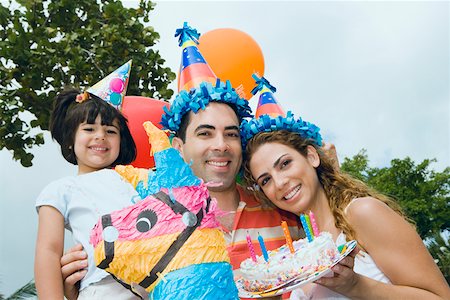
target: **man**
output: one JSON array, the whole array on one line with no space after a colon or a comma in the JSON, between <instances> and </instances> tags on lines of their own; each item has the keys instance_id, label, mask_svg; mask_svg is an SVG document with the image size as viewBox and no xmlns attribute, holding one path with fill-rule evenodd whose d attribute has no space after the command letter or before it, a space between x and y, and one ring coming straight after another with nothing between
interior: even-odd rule
<instances>
[{"instance_id":1,"label":"man","mask_svg":"<svg viewBox=\"0 0 450 300\"><path fill-rule=\"evenodd\" d=\"M248 233L257 244L258 233L265 237L267 249L274 249L285 243L285 238L280 224L282 220L288 221L293 238L298 239L299 233L295 216L283 215L276 209L267 207L263 208L255 199L236 183L235 179L242 162L242 151L239 130L239 119L231 106L218 102L210 102L204 110L200 110L196 113L190 112L186 117L186 131L181 127L173 141L173 147L179 150L186 162L193 161L191 167L196 175L206 182L213 182L221 185L208 187L210 195L218 201L218 207L228 213L219 220L223 228L233 269L239 268L240 262L249 256L246 238Z\"/></svg>"},{"instance_id":2,"label":"man","mask_svg":"<svg viewBox=\"0 0 450 300\"><path fill-rule=\"evenodd\" d=\"M214 87L208 83L202 83L199 88L188 93L183 91L176 97L169 111L163 116L162 123L164 127L175 132L173 140L173 147L179 150L186 162L192 162L191 168L197 176L207 182L216 183L208 188L211 197L217 199L219 207L228 213L219 220L223 228L233 269L239 268L240 262L249 257L246 237L249 233L256 246L258 233L264 237L266 246L268 250L277 248L285 243L285 238L280 224L282 220L288 221L293 239L299 238L299 228L295 216L282 212L275 208L263 207L248 193L236 183L236 177L240 169L242 161L242 151L239 126L243 116L248 116L250 109L246 101L238 97L234 90L229 89L219 82ZM67 299L73 299L78 293L75 283L85 276L85 272L79 270L87 266L86 255L80 246L76 246L61 258L63 276L65 280L65 290ZM191 110L192 106L199 107L197 111ZM192 105L197 101L202 103L197 106ZM255 250L259 251L259 247L255 246ZM221 95L218 99L217 94Z\"/></svg>"}]
</instances>

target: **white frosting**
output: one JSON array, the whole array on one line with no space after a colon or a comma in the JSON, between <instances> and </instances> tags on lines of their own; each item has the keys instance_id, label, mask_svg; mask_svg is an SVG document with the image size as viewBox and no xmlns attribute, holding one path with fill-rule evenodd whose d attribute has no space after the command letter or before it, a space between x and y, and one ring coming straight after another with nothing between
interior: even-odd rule
<instances>
[{"instance_id":1,"label":"white frosting","mask_svg":"<svg viewBox=\"0 0 450 300\"><path fill-rule=\"evenodd\" d=\"M240 271L244 281L244 288L250 291L263 291L279 285L291 279L300 275L307 276L330 266L340 255L330 233L326 232L322 232L319 236L314 238L313 242L308 242L306 238L293 242L295 252L292 254L286 244L274 251L268 251L268 262L266 262L263 256L256 256L256 263L250 258L243 261L240 266Z\"/></svg>"}]
</instances>

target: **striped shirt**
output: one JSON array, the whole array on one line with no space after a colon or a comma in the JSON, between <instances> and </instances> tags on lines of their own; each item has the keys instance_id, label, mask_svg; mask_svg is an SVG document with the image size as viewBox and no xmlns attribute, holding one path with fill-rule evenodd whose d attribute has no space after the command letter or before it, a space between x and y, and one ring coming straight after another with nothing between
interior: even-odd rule
<instances>
[{"instance_id":1,"label":"striped shirt","mask_svg":"<svg viewBox=\"0 0 450 300\"><path fill-rule=\"evenodd\" d=\"M227 244L227 249L230 257L233 270L238 269L242 261L250 257L249 250L246 237L248 233L252 240L256 255L262 255L261 249L257 238L259 233L263 238L267 250L272 250L278 248L286 243L286 240L281 225L281 221L287 221L292 239L296 240L300 238L300 230L301 226L297 216L293 214L271 207L262 207L255 197L238 185L238 189L240 196L240 201L234 219L233 228L231 232L227 228L223 227Z\"/></svg>"}]
</instances>

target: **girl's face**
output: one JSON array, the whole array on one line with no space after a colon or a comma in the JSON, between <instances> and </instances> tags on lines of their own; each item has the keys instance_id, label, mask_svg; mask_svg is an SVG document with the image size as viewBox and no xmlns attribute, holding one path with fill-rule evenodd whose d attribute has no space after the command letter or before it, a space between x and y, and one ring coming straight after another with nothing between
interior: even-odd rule
<instances>
[{"instance_id":1,"label":"girl's face","mask_svg":"<svg viewBox=\"0 0 450 300\"><path fill-rule=\"evenodd\" d=\"M299 214L310 209L313 202L318 196L319 192L322 188L319 181L315 168L319 166L320 160L317 152L312 146L308 146L306 158L296 150L283 144L275 143L267 143L260 146L253 155L249 164L252 175L255 180L269 200L278 207L284 210Z\"/></svg>"},{"instance_id":2,"label":"girl's face","mask_svg":"<svg viewBox=\"0 0 450 300\"><path fill-rule=\"evenodd\" d=\"M74 149L78 165L78 174L83 174L99 170L108 167L118 158L120 151L120 132L118 120L114 120L113 125L101 125L101 115L98 115L94 124L82 123L78 126L75 136Z\"/></svg>"}]
</instances>

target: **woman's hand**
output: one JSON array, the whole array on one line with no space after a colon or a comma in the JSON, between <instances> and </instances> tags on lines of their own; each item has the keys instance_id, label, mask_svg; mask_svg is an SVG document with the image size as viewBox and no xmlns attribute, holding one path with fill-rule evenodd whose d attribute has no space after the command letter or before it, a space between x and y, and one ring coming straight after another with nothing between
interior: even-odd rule
<instances>
[{"instance_id":1,"label":"woman's hand","mask_svg":"<svg viewBox=\"0 0 450 300\"><path fill-rule=\"evenodd\" d=\"M61 269L64 285L64 293L67 299L71 300L78 298L79 288L78 282L86 275L87 271L86 269L88 265L87 259L87 255L83 248L81 244L78 244L66 251L61 258Z\"/></svg>"},{"instance_id":2,"label":"woman's hand","mask_svg":"<svg viewBox=\"0 0 450 300\"><path fill-rule=\"evenodd\" d=\"M332 290L341 294L347 294L357 283L359 275L353 271L354 263L354 259L359 250L357 246L348 256L343 259L331 269L334 273L333 277L323 277L315 281L315 283L322 285Z\"/></svg>"}]
</instances>

